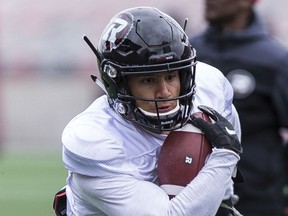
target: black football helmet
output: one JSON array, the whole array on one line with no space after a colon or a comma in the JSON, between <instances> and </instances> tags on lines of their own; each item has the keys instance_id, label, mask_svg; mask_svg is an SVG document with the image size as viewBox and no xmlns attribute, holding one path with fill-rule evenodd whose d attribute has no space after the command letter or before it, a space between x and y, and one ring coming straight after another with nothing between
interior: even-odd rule
<instances>
[{"instance_id":1,"label":"black football helmet","mask_svg":"<svg viewBox=\"0 0 288 216\"><path fill-rule=\"evenodd\" d=\"M91 47L96 55L98 60L98 65L102 81L105 87L110 106L124 118L154 132L170 131L182 127L189 119L192 106L192 101L195 90L195 85L196 53L189 43L187 36L184 31L176 21L171 17L155 8L147 7L137 7L122 11L113 17L103 32L99 41L98 48ZM127 84L127 76L138 74L148 74L168 71L178 71L180 79L181 88L179 97L174 98L149 100L141 98L135 98L131 93ZM154 101L156 108L158 102L168 100L177 100L178 105L172 112L166 113L149 113L136 106L136 100Z\"/></svg>"}]
</instances>

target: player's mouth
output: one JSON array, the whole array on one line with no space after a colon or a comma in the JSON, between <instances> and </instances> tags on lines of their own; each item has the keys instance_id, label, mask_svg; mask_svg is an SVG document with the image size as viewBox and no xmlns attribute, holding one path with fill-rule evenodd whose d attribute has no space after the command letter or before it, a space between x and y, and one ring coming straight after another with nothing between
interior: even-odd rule
<instances>
[{"instance_id":1,"label":"player's mouth","mask_svg":"<svg viewBox=\"0 0 288 216\"><path fill-rule=\"evenodd\" d=\"M165 113L170 111L174 109L175 106L169 105L162 105L158 107L158 112L161 113Z\"/></svg>"}]
</instances>

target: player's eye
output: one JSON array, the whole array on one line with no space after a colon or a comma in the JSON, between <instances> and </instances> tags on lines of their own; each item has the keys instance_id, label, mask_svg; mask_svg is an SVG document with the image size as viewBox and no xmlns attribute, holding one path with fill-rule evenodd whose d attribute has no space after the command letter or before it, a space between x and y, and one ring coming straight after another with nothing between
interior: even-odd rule
<instances>
[{"instance_id":1,"label":"player's eye","mask_svg":"<svg viewBox=\"0 0 288 216\"><path fill-rule=\"evenodd\" d=\"M172 73L168 73L165 77L166 80L168 81L172 81L178 77L178 73L176 72L170 72Z\"/></svg>"},{"instance_id":2,"label":"player's eye","mask_svg":"<svg viewBox=\"0 0 288 216\"><path fill-rule=\"evenodd\" d=\"M141 80L142 83L145 84L151 84L155 82L155 78L153 77L143 77Z\"/></svg>"}]
</instances>

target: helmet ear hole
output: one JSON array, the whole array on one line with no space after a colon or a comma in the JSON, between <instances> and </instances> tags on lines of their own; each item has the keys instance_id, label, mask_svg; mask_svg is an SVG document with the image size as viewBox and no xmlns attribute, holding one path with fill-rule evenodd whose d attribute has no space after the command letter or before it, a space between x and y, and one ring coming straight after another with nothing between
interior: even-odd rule
<instances>
[{"instance_id":1,"label":"helmet ear hole","mask_svg":"<svg viewBox=\"0 0 288 216\"><path fill-rule=\"evenodd\" d=\"M108 64L105 64L103 70L103 72L107 74L108 76L112 78L116 78L118 74L117 69L112 66Z\"/></svg>"}]
</instances>

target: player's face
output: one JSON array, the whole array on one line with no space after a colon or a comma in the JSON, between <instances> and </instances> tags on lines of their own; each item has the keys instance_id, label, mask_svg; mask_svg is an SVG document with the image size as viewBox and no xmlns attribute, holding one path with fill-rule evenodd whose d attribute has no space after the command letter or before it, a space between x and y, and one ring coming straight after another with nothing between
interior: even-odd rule
<instances>
[{"instance_id":1,"label":"player's face","mask_svg":"<svg viewBox=\"0 0 288 216\"><path fill-rule=\"evenodd\" d=\"M177 71L171 72L166 72L154 74L142 75L135 75L128 77L128 85L131 92L134 97L148 99L152 100L157 99L170 99L179 96L180 92L180 80L179 75ZM157 104L159 113L163 113L168 112L174 109L178 103L175 99L170 101L158 102ZM154 102L149 101L137 100L136 103L137 106L148 112L157 113L156 107Z\"/></svg>"}]
</instances>

